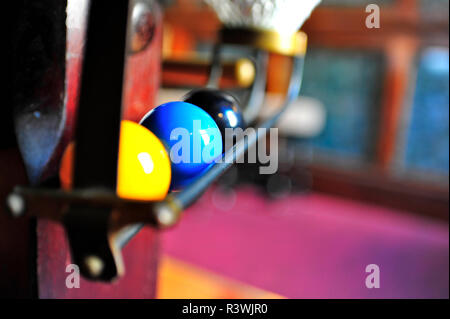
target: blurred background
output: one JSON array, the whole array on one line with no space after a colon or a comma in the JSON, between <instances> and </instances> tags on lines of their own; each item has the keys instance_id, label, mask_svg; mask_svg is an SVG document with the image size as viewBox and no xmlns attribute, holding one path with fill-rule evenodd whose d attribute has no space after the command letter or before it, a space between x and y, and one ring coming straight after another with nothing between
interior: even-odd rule
<instances>
[{"instance_id":1,"label":"blurred background","mask_svg":"<svg viewBox=\"0 0 450 319\"><path fill-rule=\"evenodd\" d=\"M160 282L160 297L215 297L248 296L247 285L261 289L257 294L299 298L391 298L448 298L448 260L449 94L449 3L445 0L401 0L369 1L381 7L379 30L365 27L367 1L354 0L350 1L323 0L302 29L308 36L308 48L301 96L280 122L279 171L274 175L258 175L258 165L237 165L193 207L186 212L184 220L174 229L162 235L163 264ZM162 83L158 102L180 99L191 87L205 86L207 79L207 62L221 25L214 12L202 0L174 0L169 2L164 18ZM288 58L270 54L266 109L270 109L286 90L291 63ZM381 269L381 289L365 288L365 266L376 263ZM164 269L173 269L180 273L191 271L183 283ZM234 79L225 72L222 81L225 85ZM238 282L244 286L224 283L221 277ZM243 52L229 51L229 56L238 56ZM199 278L191 274L199 271Z\"/></svg>"}]
</instances>

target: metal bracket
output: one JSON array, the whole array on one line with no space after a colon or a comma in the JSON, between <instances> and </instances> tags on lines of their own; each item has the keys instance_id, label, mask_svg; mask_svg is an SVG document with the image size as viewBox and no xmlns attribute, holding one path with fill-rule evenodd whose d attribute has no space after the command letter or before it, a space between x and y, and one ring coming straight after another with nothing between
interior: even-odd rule
<instances>
[{"instance_id":1,"label":"metal bracket","mask_svg":"<svg viewBox=\"0 0 450 319\"><path fill-rule=\"evenodd\" d=\"M123 80L127 32L127 22L129 18L129 0L94 0L90 4L77 122L77 149L75 163L74 190L69 192L53 189L17 187L7 198L7 206L13 217L18 217L26 213L39 218L47 218L61 223L65 226L69 240L74 262L78 264L84 276L94 280L111 281L124 273L121 249L139 230L145 224L161 229L174 225L179 219L183 210L193 204L209 186L223 174L241 156L265 134L267 130L255 130L224 153L221 161L215 164L210 170L181 192L170 194L161 202L136 201L119 198L115 194ZM293 56L294 62L287 98L282 108L272 118L258 126L262 128L269 128L273 126L292 101L298 97L301 82L303 67L303 55ZM256 67L258 78L253 85L247 103L254 109L259 103L264 95L265 78L267 63L267 52L258 50ZM211 85L220 72L220 48L219 46L212 64Z\"/></svg>"}]
</instances>

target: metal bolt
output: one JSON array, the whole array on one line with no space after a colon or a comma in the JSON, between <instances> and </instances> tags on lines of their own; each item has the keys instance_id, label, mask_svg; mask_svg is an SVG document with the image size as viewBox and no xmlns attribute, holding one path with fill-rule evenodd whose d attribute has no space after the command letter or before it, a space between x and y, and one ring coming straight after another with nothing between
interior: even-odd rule
<instances>
[{"instance_id":1,"label":"metal bolt","mask_svg":"<svg viewBox=\"0 0 450 319\"><path fill-rule=\"evenodd\" d=\"M104 268L104 263L102 259L97 256L93 255L89 255L84 258L84 262L86 270L88 271L91 276L91 277L95 278L99 277L102 273Z\"/></svg>"},{"instance_id":2,"label":"metal bolt","mask_svg":"<svg viewBox=\"0 0 450 319\"><path fill-rule=\"evenodd\" d=\"M159 224L166 227L172 226L176 221L176 214L166 205L160 205L156 207L157 212L156 215Z\"/></svg>"},{"instance_id":3,"label":"metal bolt","mask_svg":"<svg viewBox=\"0 0 450 319\"><path fill-rule=\"evenodd\" d=\"M7 207L9 210L12 216L16 218L21 216L25 213L26 207L25 199L20 195L14 193L7 195L6 201Z\"/></svg>"},{"instance_id":4,"label":"metal bolt","mask_svg":"<svg viewBox=\"0 0 450 319\"><path fill-rule=\"evenodd\" d=\"M152 40L155 32L155 18L153 10L151 10L156 8L150 8L147 3L139 2L134 7L132 13L132 33L130 47L132 53L137 53L144 50L147 46Z\"/></svg>"}]
</instances>

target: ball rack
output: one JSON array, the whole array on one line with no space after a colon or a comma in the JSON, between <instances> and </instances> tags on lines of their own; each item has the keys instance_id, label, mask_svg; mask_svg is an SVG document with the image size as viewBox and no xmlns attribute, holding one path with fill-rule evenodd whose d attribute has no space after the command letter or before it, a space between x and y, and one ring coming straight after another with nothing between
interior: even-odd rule
<instances>
[{"instance_id":1,"label":"ball rack","mask_svg":"<svg viewBox=\"0 0 450 319\"><path fill-rule=\"evenodd\" d=\"M88 279L110 282L124 273L121 250L145 224L161 230L172 226L179 221L183 211L194 203L213 183L260 139L265 137L270 128L274 126L282 114L299 95L306 49L306 34L299 32L288 37L283 37L273 32L257 30L224 29L220 35L220 40L213 50L208 87L216 87L221 73L221 54L225 45L235 45L253 48L256 76L243 107L244 117L247 123L253 123L263 103L265 93L268 53L272 52L292 57L293 63L288 91L284 103L272 117L264 122L251 125L265 130L253 130L223 154L221 161L215 163L211 169L182 191L168 194L165 200L157 202L122 199L116 196L116 173L122 102L122 89L127 41L132 31L126 22L130 19L129 0L111 1L97 0L90 3L78 109L76 131L77 149L75 161L74 187L72 191L50 188L17 186L5 201L12 217L27 215L57 221L64 225L68 236L73 262L79 265L82 273Z\"/></svg>"}]
</instances>

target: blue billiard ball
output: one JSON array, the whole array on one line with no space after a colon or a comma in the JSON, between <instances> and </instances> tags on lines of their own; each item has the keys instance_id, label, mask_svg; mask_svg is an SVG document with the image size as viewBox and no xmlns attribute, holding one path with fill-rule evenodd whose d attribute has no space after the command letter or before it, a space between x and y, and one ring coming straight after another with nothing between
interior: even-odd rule
<instances>
[{"instance_id":1,"label":"blue billiard ball","mask_svg":"<svg viewBox=\"0 0 450 319\"><path fill-rule=\"evenodd\" d=\"M163 104L152 110L141 120L140 124L147 128L157 136L166 147L171 160L172 170L172 175L171 190L178 190L190 183L209 169L214 162L222 153L222 136L218 127L213 118L206 112L197 106L184 102L171 102Z\"/></svg>"}]
</instances>

